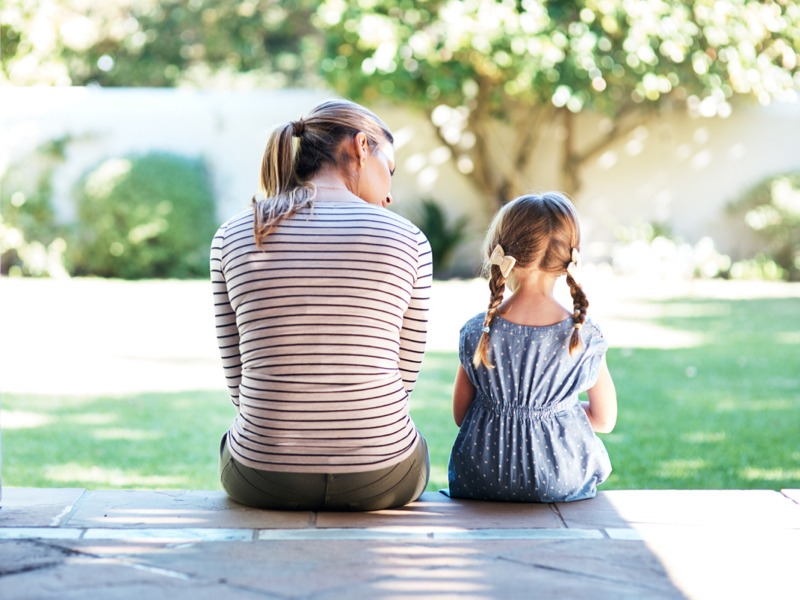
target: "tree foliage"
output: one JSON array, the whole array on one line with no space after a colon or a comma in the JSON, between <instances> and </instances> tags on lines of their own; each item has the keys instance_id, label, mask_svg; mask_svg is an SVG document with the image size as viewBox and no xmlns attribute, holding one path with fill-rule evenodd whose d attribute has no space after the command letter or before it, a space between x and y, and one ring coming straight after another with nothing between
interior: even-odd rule
<instances>
[{"instance_id":1,"label":"tree foliage","mask_svg":"<svg viewBox=\"0 0 800 600\"><path fill-rule=\"evenodd\" d=\"M229 85L240 83L244 75L258 85L293 85L306 78L311 27L309 23L311 8L305 0L244 0L238 3L219 0L122 0L111 2L92 0L49 0L43 3L24 0L7 0L0 11L0 79L15 85L37 84L170 87L180 85Z\"/></svg>"},{"instance_id":2,"label":"tree foliage","mask_svg":"<svg viewBox=\"0 0 800 600\"><path fill-rule=\"evenodd\" d=\"M792 0L413 0L241 0L121 0L112 3L95 0L7 0L0 8L0 82L15 84L98 84L108 86L277 86L309 84L319 75L339 93L368 104L384 99L425 110L458 166L488 198L501 202L529 187L524 179L531 158L552 130L544 125L560 124L562 189L573 194L581 188L580 168L662 105L683 106L702 116L728 115L734 95L748 95L763 103L799 87L800 6ZM584 110L604 115L602 126L591 140L578 143L573 118ZM503 123L501 153L491 144L498 136L498 123Z\"/></svg>"},{"instance_id":3,"label":"tree foliage","mask_svg":"<svg viewBox=\"0 0 800 600\"><path fill-rule=\"evenodd\" d=\"M325 0L316 11L318 26L327 33L327 59L322 65L325 76L340 94L369 101L385 98L415 104L428 111L444 143L452 150L460 170L470 175L482 191L502 202L526 186L520 179L547 123L560 119L564 127L562 158L563 187L571 193L580 189L579 167L651 110L666 102L686 103L690 109L705 116L729 114L733 95L753 95L763 103L799 85L798 58L800 51L800 6L789 0L581 0L576 2L519 0L363 0L356 2ZM572 132L574 115L588 109L606 115L606 129L591 143L579 148ZM495 120L507 121L512 138L503 156L492 156L489 142Z\"/></svg>"}]
</instances>

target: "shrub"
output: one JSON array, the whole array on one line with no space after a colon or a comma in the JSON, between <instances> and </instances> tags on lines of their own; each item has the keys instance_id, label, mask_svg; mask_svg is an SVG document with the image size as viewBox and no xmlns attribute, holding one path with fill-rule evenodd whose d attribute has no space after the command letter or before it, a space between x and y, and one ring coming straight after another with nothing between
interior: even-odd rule
<instances>
[{"instance_id":1,"label":"shrub","mask_svg":"<svg viewBox=\"0 0 800 600\"><path fill-rule=\"evenodd\" d=\"M39 147L10 166L0 179L0 274L16 276L65 276L64 261L65 241L51 202L52 190L51 182L53 169L63 160L63 140L57 140Z\"/></svg>"},{"instance_id":2,"label":"shrub","mask_svg":"<svg viewBox=\"0 0 800 600\"><path fill-rule=\"evenodd\" d=\"M705 237L692 244L673 237L664 225L646 223L631 227L619 227L616 232L618 241L612 249L611 262L616 272L631 275L654 275L662 277L693 278L704 278L727 277L731 266L731 258L717 251L713 239Z\"/></svg>"},{"instance_id":3,"label":"shrub","mask_svg":"<svg viewBox=\"0 0 800 600\"><path fill-rule=\"evenodd\" d=\"M743 220L747 227L756 233L762 241L763 245L759 250L754 264L767 264L773 261L779 269L772 269L777 274L783 274L784 278L791 280L800 280L800 173L790 173L767 178L750 189L729 206L730 211Z\"/></svg>"},{"instance_id":4,"label":"shrub","mask_svg":"<svg viewBox=\"0 0 800 600\"><path fill-rule=\"evenodd\" d=\"M467 216L462 216L454 221L448 221L446 214L440 205L431 199L422 199L415 214L411 218L427 237L431 245L434 275L438 275L449 266L455 250L465 237L465 231L468 224Z\"/></svg>"},{"instance_id":5,"label":"shrub","mask_svg":"<svg viewBox=\"0 0 800 600\"><path fill-rule=\"evenodd\" d=\"M68 260L73 274L131 279L148 278L182 278L208 276L208 250L216 225L214 198L204 162L161 152L147 155L106 160L90 171L79 181L76 193L78 219L74 239L68 250Z\"/></svg>"}]
</instances>

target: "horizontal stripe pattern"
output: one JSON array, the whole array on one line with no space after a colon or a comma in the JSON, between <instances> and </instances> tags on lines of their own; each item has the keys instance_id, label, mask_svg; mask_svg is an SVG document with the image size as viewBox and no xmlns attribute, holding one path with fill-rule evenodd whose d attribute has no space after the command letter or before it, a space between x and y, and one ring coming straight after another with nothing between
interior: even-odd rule
<instances>
[{"instance_id":1,"label":"horizontal stripe pattern","mask_svg":"<svg viewBox=\"0 0 800 600\"><path fill-rule=\"evenodd\" d=\"M408 412L408 398L416 383L426 342L432 266L430 245L422 232L407 220L380 207L361 202L319 202L282 221L259 249L255 246L252 211L238 215L221 226L211 245L211 270L217 337L226 383L238 412L229 436L230 451L237 461L254 468L277 471L338 473L377 470L400 462L412 452L418 435Z\"/></svg>"}]
</instances>

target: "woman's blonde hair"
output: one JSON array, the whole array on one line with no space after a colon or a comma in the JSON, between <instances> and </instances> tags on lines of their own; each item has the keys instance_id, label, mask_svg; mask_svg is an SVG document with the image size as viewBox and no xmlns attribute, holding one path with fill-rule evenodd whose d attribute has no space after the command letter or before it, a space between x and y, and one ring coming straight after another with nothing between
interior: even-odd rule
<instances>
[{"instance_id":1,"label":"woman's blonde hair","mask_svg":"<svg viewBox=\"0 0 800 600\"><path fill-rule=\"evenodd\" d=\"M280 221L291 216L299 210L311 206L316 195L316 188L307 182L323 167L334 167L342 173L350 191L355 190L358 183L358 172L355 167L356 158L350 146L341 142L354 138L360 131L365 134L370 148L374 151L382 142L394 143L392 132L374 113L359 104L344 99L333 99L319 104L304 118L285 123L272 132L267 142L262 161L260 179L264 198L253 197L255 222L254 229L256 243L259 247Z\"/></svg>"},{"instance_id":2,"label":"woman's blonde hair","mask_svg":"<svg viewBox=\"0 0 800 600\"><path fill-rule=\"evenodd\" d=\"M559 192L549 192L539 195L524 195L513 200L501 208L490 225L484 243L484 274L489 277L490 299L484 323L484 329L473 357L475 368L481 364L489 368L493 367L489 359L489 340L491 323L502 301L507 283L513 291L514 271L505 276L499 266L491 263L490 258L498 245L502 247L504 254L516 258L514 270L531 266L542 271L560 275L566 273L574 309L573 315L574 329L568 346L571 357L581 344L579 330L585 322L589 303L581 287L567 270L580 248L580 230L577 214L572 203Z\"/></svg>"}]
</instances>

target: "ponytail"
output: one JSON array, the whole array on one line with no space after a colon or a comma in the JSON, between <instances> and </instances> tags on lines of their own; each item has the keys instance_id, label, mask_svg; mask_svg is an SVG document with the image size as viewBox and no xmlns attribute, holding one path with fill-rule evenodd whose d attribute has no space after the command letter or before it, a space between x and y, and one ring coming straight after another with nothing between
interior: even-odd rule
<instances>
[{"instance_id":1,"label":"ponytail","mask_svg":"<svg viewBox=\"0 0 800 600\"><path fill-rule=\"evenodd\" d=\"M261 175L261 185L266 198L253 198L254 222L254 231L256 246L260 249L265 239L275 228L280 221L291 216L300 210L311 206L316 195L315 187L299 181L296 174L296 151L294 141L295 136L301 136L305 131L304 121L289 122L273 131L268 140L262 160Z\"/></svg>"}]
</instances>

